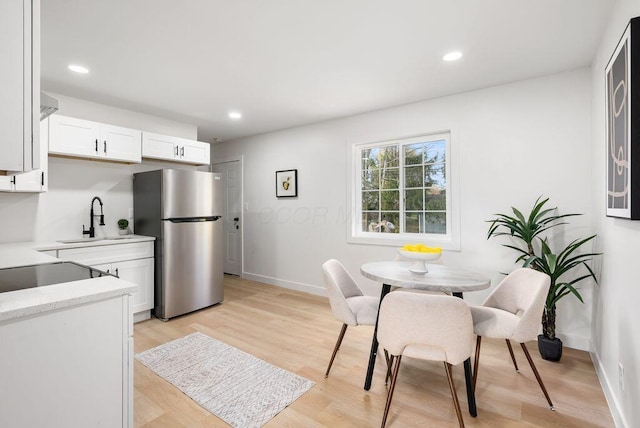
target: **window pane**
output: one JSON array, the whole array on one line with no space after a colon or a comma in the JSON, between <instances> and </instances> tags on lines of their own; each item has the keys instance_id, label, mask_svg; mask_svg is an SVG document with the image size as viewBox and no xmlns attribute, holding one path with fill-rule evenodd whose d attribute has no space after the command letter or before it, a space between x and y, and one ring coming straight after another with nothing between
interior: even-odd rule
<instances>
[{"instance_id":1,"label":"window pane","mask_svg":"<svg viewBox=\"0 0 640 428\"><path fill-rule=\"evenodd\" d=\"M362 211L371 210L379 210L379 191L363 191L362 194Z\"/></svg>"},{"instance_id":2,"label":"window pane","mask_svg":"<svg viewBox=\"0 0 640 428\"><path fill-rule=\"evenodd\" d=\"M379 158L380 148L376 147L377 148L369 148L361 150L362 165L362 170L365 170L375 168L379 168Z\"/></svg>"},{"instance_id":3,"label":"window pane","mask_svg":"<svg viewBox=\"0 0 640 428\"><path fill-rule=\"evenodd\" d=\"M399 191L396 190L392 191L381 191L381 210L386 211L394 211L399 210Z\"/></svg>"},{"instance_id":4,"label":"window pane","mask_svg":"<svg viewBox=\"0 0 640 428\"><path fill-rule=\"evenodd\" d=\"M396 144L391 146L386 146L362 149L361 152L362 166L362 170L382 168L397 167L399 166L399 148Z\"/></svg>"},{"instance_id":5,"label":"window pane","mask_svg":"<svg viewBox=\"0 0 640 428\"><path fill-rule=\"evenodd\" d=\"M372 224L377 225L379 221L379 212L363 212L362 215L362 231L367 232L365 231L369 231L371 223Z\"/></svg>"},{"instance_id":6,"label":"window pane","mask_svg":"<svg viewBox=\"0 0 640 428\"><path fill-rule=\"evenodd\" d=\"M407 167L403 170L405 170L405 188L418 187L423 187L423 180L422 176L423 172L423 166L415 166L413 167Z\"/></svg>"},{"instance_id":7,"label":"window pane","mask_svg":"<svg viewBox=\"0 0 640 428\"><path fill-rule=\"evenodd\" d=\"M395 167L399 167L399 148L398 144L393 146L388 146L381 148L380 157L380 167L383 168Z\"/></svg>"},{"instance_id":8,"label":"window pane","mask_svg":"<svg viewBox=\"0 0 640 428\"><path fill-rule=\"evenodd\" d=\"M412 189L405 191L405 210L423 210L423 189Z\"/></svg>"},{"instance_id":9,"label":"window pane","mask_svg":"<svg viewBox=\"0 0 640 428\"><path fill-rule=\"evenodd\" d=\"M442 212L426 212L425 215L424 233L446 234L446 213Z\"/></svg>"},{"instance_id":10,"label":"window pane","mask_svg":"<svg viewBox=\"0 0 640 428\"><path fill-rule=\"evenodd\" d=\"M384 229L385 233L399 233L400 229L399 222L400 216L399 212L383 212L382 214L383 224L386 220L386 223Z\"/></svg>"},{"instance_id":11,"label":"window pane","mask_svg":"<svg viewBox=\"0 0 640 428\"><path fill-rule=\"evenodd\" d=\"M446 142L443 140L436 141L427 143L425 147L426 151L425 159L425 163L441 163L446 161Z\"/></svg>"},{"instance_id":12,"label":"window pane","mask_svg":"<svg viewBox=\"0 0 640 428\"><path fill-rule=\"evenodd\" d=\"M441 211L446 211L446 191L438 188L431 188L429 189L425 189L424 193L425 199L425 210L430 211L428 210Z\"/></svg>"},{"instance_id":13,"label":"window pane","mask_svg":"<svg viewBox=\"0 0 640 428\"><path fill-rule=\"evenodd\" d=\"M381 189L399 189L399 168L389 168L381 171Z\"/></svg>"},{"instance_id":14,"label":"window pane","mask_svg":"<svg viewBox=\"0 0 640 428\"><path fill-rule=\"evenodd\" d=\"M362 190L373 190L379 188L379 178L380 172L379 168L374 170L364 170L362 173Z\"/></svg>"},{"instance_id":15,"label":"window pane","mask_svg":"<svg viewBox=\"0 0 640 428\"><path fill-rule=\"evenodd\" d=\"M420 217L423 215L420 213L411 212L413 213L405 213L405 233L420 233Z\"/></svg>"},{"instance_id":16,"label":"window pane","mask_svg":"<svg viewBox=\"0 0 640 428\"><path fill-rule=\"evenodd\" d=\"M442 188L446 188L446 172L444 164L431 164L429 165L425 165L424 174L425 172L424 181L424 187L430 187L434 186Z\"/></svg>"},{"instance_id":17,"label":"window pane","mask_svg":"<svg viewBox=\"0 0 640 428\"><path fill-rule=\"evenodd\" d=\"M423 163L424 147L422 143L414 144L404 146L404 155L405 165L410 165L421 164Z\"/></svg>"}]
</instances>

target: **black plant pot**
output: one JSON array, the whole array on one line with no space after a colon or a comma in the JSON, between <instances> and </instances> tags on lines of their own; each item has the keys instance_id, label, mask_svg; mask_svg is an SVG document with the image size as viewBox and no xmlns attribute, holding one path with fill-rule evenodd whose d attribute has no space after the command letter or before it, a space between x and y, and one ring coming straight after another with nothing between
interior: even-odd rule
<instances>
[{"instance_id":1,"label":"black plant pot","mask_svg":"<svg viewBox=\"0 0 640 428\"><path fill-rule=\"evenodd\" d=\"M562 354L562 341L558 338L550 339L542 335L538 335L538 348L541 356L544 360L553 361L560 361Z\"/></svg>"}]
</instances>

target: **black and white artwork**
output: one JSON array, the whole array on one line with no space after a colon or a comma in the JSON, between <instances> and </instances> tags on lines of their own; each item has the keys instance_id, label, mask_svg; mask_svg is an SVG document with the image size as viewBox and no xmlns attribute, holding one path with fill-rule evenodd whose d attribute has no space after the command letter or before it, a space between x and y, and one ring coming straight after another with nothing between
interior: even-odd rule
<instances>
[{"instance_id":1,"label":"black and white artwork","mask_svg":"<svg viewBox=\"0 0 640 428\"><path fill-rule=\"evenodd\" d=\"M633 46L632 31L640 32L638 18L634 18L629 23L610 60L605 69L606 79L606 105L607 127L606 144L607 172L607 215L631 219L640 219L640 182L638 189L634 189L634 183L640 176L640 150L638 114L632 114L631 102L634 98L633 94L639 90L636 86L640 81L632 77L632 67L637 60L638 54L634 52L638 47Z\"/></svg>"}]
</instances>

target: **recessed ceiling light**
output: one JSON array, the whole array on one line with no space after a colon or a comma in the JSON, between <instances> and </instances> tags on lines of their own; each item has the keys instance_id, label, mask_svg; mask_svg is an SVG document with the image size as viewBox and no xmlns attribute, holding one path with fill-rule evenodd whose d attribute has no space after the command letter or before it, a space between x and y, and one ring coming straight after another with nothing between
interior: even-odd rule
<instances>
[{"instance_id":1,"label":"recessed ceiling light","mask_svg":"<svg viewBox=\"0 0 640 428\"><path fill-rule=\"evenodd\" d=\"M236 111L233 111L228 114L229 118L237 120L242 118L242 114L241 113Z\"/></svg>"},{"instance_id":2,"label":"recessed ceiling light","mask_svg":"<svg viewBox=\"0 0 640 428\"><path fill-rule=\"evenodd\" d=\"M443 56L443 60L446 61L454 61L459 59L462 57L462 53L458 51L454 51L454 52L447 53L447 54Z\"/></svg>"},{"instance_id":3,"label":"recessed ceiling light","mask_svg":"<svg viewBox=\"0 0 640 428\"><path fill-rule=\"evenodd\" d=\"M87 74L89 71L89 69L85 67L78 65L71 64L67 67L72 71L82 74Z\"/></svg>"}]
</instances>

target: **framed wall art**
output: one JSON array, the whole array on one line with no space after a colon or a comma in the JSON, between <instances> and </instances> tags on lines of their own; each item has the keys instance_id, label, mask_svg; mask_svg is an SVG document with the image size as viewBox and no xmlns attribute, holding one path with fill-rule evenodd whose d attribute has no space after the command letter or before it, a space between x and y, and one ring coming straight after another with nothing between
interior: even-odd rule
<instances>
[{"instance_id":1,"label":"framed wall art","mask_svg":"<svg viewBox=\"0 0 640 428\"><path fill-rule=\"evenodd\" d=\"M640 16L630 20L605 69L606 83L606 156L607 216L618 217L636 220L640 218Z\"/></svg>"},{"instance_id":2,"label":"framed wall art","mask_svg":"<svg viewBox=\"0 0 640 428\"><path fill-rule=\"evenodd\" d=\"M297 178L297 169L292 169L290 170L286 170L276 171L276 197L298 197Z\"/></svg>"}]
</instances>

